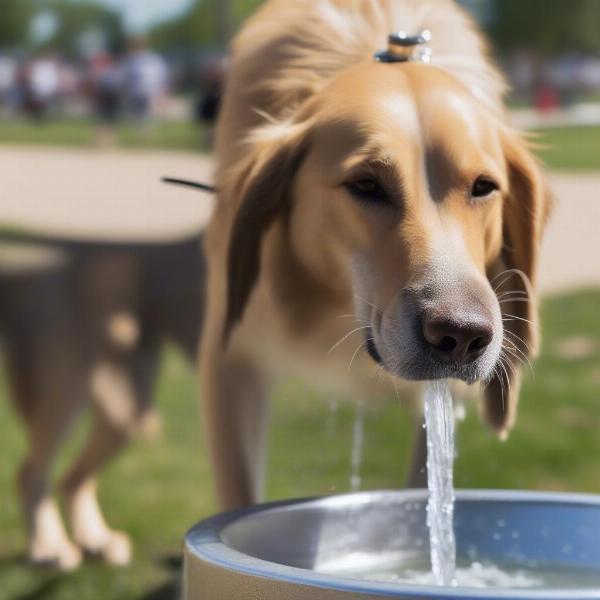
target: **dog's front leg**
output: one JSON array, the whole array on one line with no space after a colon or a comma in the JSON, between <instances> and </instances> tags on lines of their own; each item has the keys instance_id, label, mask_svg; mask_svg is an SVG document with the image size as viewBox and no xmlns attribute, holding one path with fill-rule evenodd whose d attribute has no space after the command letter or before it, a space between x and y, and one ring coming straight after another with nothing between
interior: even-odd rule
<instances>
[{"instance_id":1,"label":"dog's front leg","mask_svg":"<svg viewBox=\"0 0 600 600\"><path fill-rule=\"evenodd\" d=\"M265 375L247 358L226 356L214 362L209 369L203 369L203 411L205 435L220 507L225 510L231 509L257 502L262 494L266 448L266 432L268 417L268 395Z\"/></svg>"}]
</instances>

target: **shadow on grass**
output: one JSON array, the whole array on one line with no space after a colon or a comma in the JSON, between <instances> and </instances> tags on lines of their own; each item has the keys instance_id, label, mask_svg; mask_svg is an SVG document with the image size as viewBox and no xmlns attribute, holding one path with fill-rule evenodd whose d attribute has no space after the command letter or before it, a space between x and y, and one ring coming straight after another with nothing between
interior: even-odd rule
<instances>
[{"instance_id":1,"label":"shadow on grass","mask_svg":"<svg viewBox=\"0 0 600 600\"><path fill-rule=\"evenodd\" d=\"M11 600L43 600L54 595L55 591L66 581L67 577L61 573L57 573L46 567L32 567L24 553L17 553L12 555L4 555L0 556L0 582L3 578L3 573L16 568L30 568L35 572L41 576L34 586L28 590L11 598Z\"/></svg>"},{"instance_id":2,"label":"shadow on grass","mask_svg":"<svg viewBox=\"0 0 600 600\"><path fill-rule=\"evenodd\" d=\"M167 582L152 590L140 597L139 600L177 600L180 596L180 576L178 575Z\"/></svg>"},{"instance_id":3,"label":"shadow on grass","mask_svg":"<svg viewBox=\"0 0 600 600\"><path fill-rule=\"evenodd\" d=\"M61 575L56 575L42 581L34 588L23 594L14 597L13 600L43 600L47 597L52 595L61 584L65 581L65 577Z\"/></svg>"},{"instance_id":4,"label":"shadow on grass","mask_svg":"<svg viewBox=\"0 0 600 600\"><path fill-rule=\"evenodd\" d=\"M19 553L11 555L0 555L0 575L4 569L16 567L21 566L27 564L27 559L24 553Z\"/></svg>"},{"instance_id":5,"label":"shadow on grass","mask_svg":"<svg viewBox=\"0 0 600 600\"><path fill-rule=\"evenodd\" d=\"M156 588L139 597L139 600L177 600L181 595L181 576L182 560L180 556L176 555L166 555L161 557L156 561L161 568L171 573L170 579Z\"/></svg>"}]
</instances>

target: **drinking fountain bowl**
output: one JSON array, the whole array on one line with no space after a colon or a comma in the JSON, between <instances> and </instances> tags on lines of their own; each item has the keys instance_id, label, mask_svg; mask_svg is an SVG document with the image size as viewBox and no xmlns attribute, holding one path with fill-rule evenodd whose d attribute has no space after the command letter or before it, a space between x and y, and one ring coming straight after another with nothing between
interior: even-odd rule
<instances>
[{"instance_id":1,"label":"drinking fountain bowl","mask_svg":"<svg viewBox=\"0 0 600 600\"><path fill-rule=\"evenodd\" d=\"M193 528L186 537L184 564L184 600L350 600L382 598L429 599L520 599L577 600L587 598L600 599L600 497L583 495L506 491L457 491L454 524L459 564L485 568L496 565L515 575L508 588L443 587L391 580L395 571L429 569L429 540L426 519L427 490L408 490L360 493L316 499L287 501L261 505L209 518Z\"/></svg>"}]
</instances>

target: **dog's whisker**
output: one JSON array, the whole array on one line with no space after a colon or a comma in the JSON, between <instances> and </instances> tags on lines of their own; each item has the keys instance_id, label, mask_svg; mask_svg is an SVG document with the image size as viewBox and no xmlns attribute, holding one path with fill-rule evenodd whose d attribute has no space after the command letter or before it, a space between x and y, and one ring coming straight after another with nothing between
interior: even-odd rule
<instances>
[{"instance_id":1,"label":"dog's whisker","mask_svg":"<svg viewBox=\"0 0 600 600\"><path fill-rule=\"evenodd\" d=\"M509 269L502 271L494 276L493 278L489 280L491 285L494 284L495 281L507 273L507 272L511 270Z\"/></svg>"},{"instance_id":2,"label":"dog's whisker","mask_svg":"<svg viewBox=\"0 0 600 600\"><path fill-rule=\"evenodd\" d=\"M495 280L495 279L499 277L504 274L508 274L509 276L500 283L495 286L494 291L495 291L502 285L506 283L510 279L510 274L515 274L519 276L525 287L525 288L530 289L531 287L531 282L529 278L522 270L513 268L514 269L508 269L504 271L490 281L491 285Z\"/></svg>"},{"instance_id":3,"label":"dog's whisker","mask_svg":"<svg viewBox=\"0 0 600 600\"><path fill-rule=\"evenodd\" d=\"M493 285L494 292L496 292L511 279L511 275L514 274L515 269L511 269L506 277L501 281L494 286ZM506 275L506 272L502 273ZM492 282L489 283L493 283L493 280Z\"/></svg>"},{"instance_id":4,"label":"dog's whisker","mask_svg":"<svg viewBox=\"0 0 600 600\"><path fill-rule=\"evenodd\" d=\"M345 315L340 315L336 317L336 319L351 318L357 322L371 323L368 319L352 314L347 314Z\"/></svg>"},{"instance_id":5,"label":"dog's whisker","mask_svg":"<svg viewBox=\"0 0 600 600\"><path fill-rule=\"evenodd\" d=\"M531 324L532 322L531 320L527 319L524 317L519 317L519 316L507 313L504 314L508 317L516 318L527 322Z\"/></svg>"},{"instance_id":6,"label":"dog's whisker","mask_svg":"<svg viewBox=\"0 0 600 600\"><path fill-rule=\"evenodd\" d=\"M369 328L369 325L364 325L356 328L346 334L339 340L329 349L328 354L331 354L337 348L346 340L355 333L359 331L364 330Z\"/></svg>"},{"instance_id":7,"label":"dog's whisker","mask_svg":"<svg viewBox=\"0 0 600 600\"><path fill-rule=\"evenodd\" d=\"M504 360L503 361L505 365L510 371L515 377L516 375L516 368L509 356L506 353L508 349L504 346L503 345L501 356ZM517 357L513 357L515 358L517 362L523 362Z\"/></svg>"},{"instance_id":8,"label":"dog's whisker","mask_svg":"<svg viewBox=\"0 0 600 600\"><path fill-rule=\"evenodd\" d=\"M498 302L499 304L503 304L517 302L527 302L527 303L531 302L531 298L520 298L516 297L518 298L506 299L508 300L503 299Z\"/></svg>"},{"instance_id":9,"label":"dog's whisker","mask_svg":"<svg viewBox=\"0 0 600 600\"><path fill-rule=\"evenodd\" d=\"M507 393L508 395L510 392L510 376L516 376L516 372L515 368L507 354L504 354L500 363L500 368L504 371L504 375L506 378L506 385L508 386Z\"/></svg>"},{"instance_id":10,"label":"dog's whisker","mask_svg":"<svg viewBox=\"0 0 600 600\"><path fill-rule=\"evenodd\" d=\"M383 366L378 364L377 366L376 364L376 369L374 375L371 375L371 378L375 377L375 383L378 385L380 383L381 379L385 374L386 376L385 368L384 370Z\"/></svg>"},{"instance_id":11,"label":"dog's whisker","mask_svg":"<svg viewBox=\"0 0 600 600\"><path fill-rule=\"evenodd\" d=\"M510 359L514 359L518 364L524 364L524 359L515 352L512 348L503 345L503 350L507 359L509 364L514 368L513 362L514 361Z\"/></svg>"},{"instance_id":12,"label":"dog's whisker","mask_svg":"<svg viewBox=\"0 0 600 600\"><path fill-rule=\"evenodd\" d=\"M532 321L526 318L506 313L506 317L502 317L502 321L514 321L516 320L521 321L532 325Z\"/></svg>"},{"instance_id":13,"label":"dog's whisker","mask_svg":"<svg viewBox=\"0 0 600 600\"><path fill-rule=\"evenodd\" d=\"M524 350L519 344L519 340L515 340L514 338L506 337L505 337L503 342L510 343L513 348L517 351L524 357L528 357L529 355L529 349L525 347Z\"/></svg>"},{"instance_id":14,"label":"dog's whisker","mask_svg":"<svg viewBox=\"0 0 600 600\"><path fill-rule=\"evenodd\" d=\"M511 331L507 330L504 333L504 341L509 342L512 344L522 352L527 355L529 354L529 348L522 338L521 338L516 334Z\"/></svg>"},{"instance_id":15,"label":"dog's whisker","mask_svg":"<svg viewBox=\"0 0 600 600\"><path fill-rule=\"evenodd\" d=\"M527 353L531 353L530 352L529 344L520 336L514 332L510 330L505 330L504 333L506 335L510 335L512 338L517 340L523 347Z\"/></svg>"},{"instance_id":16,"label":"dog's whisker","mask_svg":"<svg viewBox=\"0 0 600 600\"><path fill-rule=\"evenodd\" d=\"M513 297L511 296L520 297L527 297L528 299L529 295L526 292L517 290L513 290L509 291L506 291L499 294L497 294L497 298L500 299L504 299L507 297Z\"/></svg>"},{"instance_id":17,"label":"dog's whisker","mask_svg":"<svg viewBox=\"0 0 600 600\"><path fill-rule=\"evenodd\" d=\"M499 364L506 378L507 390L507 397L510 396L511 388L511 384L510 377L507 370L506 366L503 360L501 359ZM505 406L503 402L503 410L506 410Z\"/></svg>"},{"instance_id":18,"label":"dog's whisker","mask_svg":"<svg viewBox=\"0 0 600 600\"><path fill-rule=\"evenodd\" d=\"M502 409L505 410L505 389L502 375L499 369L499 365L500 357L498 361L494 367L493 372L493 376L495 376L500 384L501 392Z\"/></svg>"},{"instance_id":19,"label":"dog's whisker","mask_svg":"<svg viewBox=\"0 0 600 600\"><path fill-rule=\"evenodd\" d=\"M503 348L524 364L526 361L531 371L532 375L536 376L535 375L532 364L530 360L527 355L510 340L504 340L511 344L513 348L508 348L503 345Z\"/></svg>"},{"instance_id":20,"label":"dog's whisker","mask_svg":"<svg viewBox=\"0 0 600 600\"><path fill-rule=\"evenodd\" d=\"M506 392L502 374L499 369L499 367L495 367L495 371L497 374L497 378L500 383L501 389L501 394L502 406L503 412L505 409L505 400Z\"/></svg>"},{"instance_id":21,"label":"dog's whisker","mask_svg":"<svg viewBox=\"0 0 600 600\"><path fill-rule=\"evenodd\" d=\"M526 365L522 358L517 355L512 353L510 349L506 348L508 364L510 367L513 374L515 374L516 368L512 361L508 356L512 357L517 364ZM533 379L535 382L535 373L531 365L529 363L529 369L531 373Z\"/></svg>"},{"instance_id":22,"label":"dog's whisker","mask_svg":"<svg viewBox=\"0 0 600 600\"><path fill-rule=\"evenodd\" d=\"M494 284L499 278L504 276L506 275L510 275L513 270L514 269L505 269L496 275L491 279L490 280L490 284ZM501 283L496 285L501 285L502 281Z\"/></svg>"},{"instance_id":23,"label":"dog's whisker","mask_svg":"<svg viewBox=\"0 0 600 600\"><path fill-rule=\"evenodd\" d=\"M363 302L374 309L374 310L378 312L378 314L383 314L383 310L374 304L358 295L359 294L354 294L354 297L358 300L362 301Z\"/></svg>"},{"instance_id":24,"label":"dog's whisker","mask_svg":"<svg viewBox=\"0 0 600 600\"><path fill-rule=\"evenodd\" d=\"M513 294L521 294L528 295L528 291L523 289L513 288L515 289L509 289L497 290L497 295L502 296L502 295Z\"/></svg>"},{"instance_id":25,"label":"dog's whisker","mask_svg":"<svg viewBox=\"0 0 600 600\"><path fill-rule=\"evenodd\" d=\"M349 363L347 371L350 373L354 361L359 352L366 344L368 340L363 340L359 345L354 352Z\"/></svg>"}]
</instances>

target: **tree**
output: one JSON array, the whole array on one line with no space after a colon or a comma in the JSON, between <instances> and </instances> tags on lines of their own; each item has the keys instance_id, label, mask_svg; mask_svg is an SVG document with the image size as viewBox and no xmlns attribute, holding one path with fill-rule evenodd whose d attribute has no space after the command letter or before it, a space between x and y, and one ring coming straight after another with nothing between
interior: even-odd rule
<instances>
[{"instance_id":1,"label":"tree","mask_svg":"<svg viewBox=\"0 0 600 600\"><path fill-rule=\"evenodd\" d=\"M600 50L600 37L598 33L600 26L600 1L592 0L497 0L495 7L495 21L489 30L499 49L505 52L517 49L530 49L547 56L562 52L576 50L596 52Z\"/></svg>"},{"instance_id":2,"label":"tree","mask_svg":"<svg viewBox=\"0 0 600 600\"><path fill-rule=\"evenodd\" d=\"M12 47L23 44L26 38L29 24L33 11L31 0L2 0L1 14L0 19L0 48L5 47Z\"/></svg>"},{"instance_id":3,"label":"tree","mask_svg":"<svg viewBox=\"0 0 600 600\"><path fill-rule=\"evenodd\" d=\"M229 37L250 14L261 4L263 0L196 0L187 13L176 19L159 25L151 31L150 37L153 44L163 49L188 49L200 47L209 47L216 48L225 46L225 38Z\"/></svg>"},{"instance_id":4,"label":"tree","mask_svg":"<svg viewBox=\"0 0 600 600\"><path fill-rule=\"evenodd\" d=\"M81 2L73 0L45 0L42 4L38 2L38 6L43 7L44 11L51 11L56 15L59 25L55 34L44 44L60 50L64 54L77 56L80 54L82 37L88 31L99 31L106 40L107 49L114 50L119 50L124 46L125 34L122 19L120 14L96 2Z\"/></svg>"}]
</instances>

